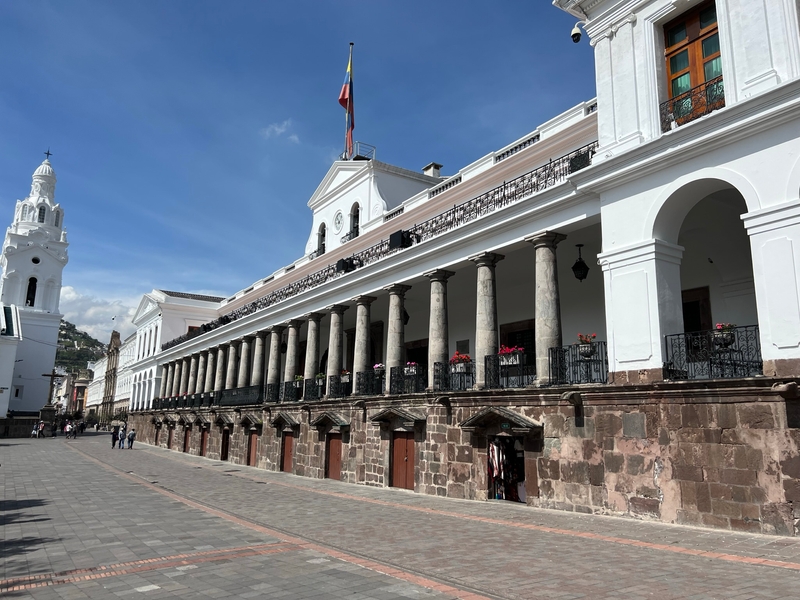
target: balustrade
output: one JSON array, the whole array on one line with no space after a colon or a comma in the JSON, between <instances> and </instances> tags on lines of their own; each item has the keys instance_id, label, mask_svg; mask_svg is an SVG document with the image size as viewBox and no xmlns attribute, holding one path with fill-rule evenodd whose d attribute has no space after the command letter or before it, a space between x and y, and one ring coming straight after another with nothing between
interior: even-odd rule
<instances>
[{"instance_id":1,"label":"balustrade","mask_svg":"<svg viewBox=\"0 0 800 600\"><path fill-rule=\"evenodd\" d=\"M763 366L758 325L754 325L669 335L665 336L666 358L664 365L664 378L672 380L686 380L720 378L734 378L758 376L763 374Z\"/></svg>"},{"instance_id":2,"label":"balustrade","mask_svg":"<svg viewBox=\"0 0 800 600\"><path fill-rule=\"evenodd\" d=\"M556 385L595 383L607 383L608 377L607 342L599 341L594 342L550 348L548 352L549 364L549 373L550 383Z\"/></svg>"}]
</instances>

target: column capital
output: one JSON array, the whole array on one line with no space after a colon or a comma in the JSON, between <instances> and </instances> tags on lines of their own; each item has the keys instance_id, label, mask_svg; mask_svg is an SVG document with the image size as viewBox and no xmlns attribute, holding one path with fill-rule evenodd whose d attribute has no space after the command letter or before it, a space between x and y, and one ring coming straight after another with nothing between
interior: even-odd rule
<instances>
[{"instance_id":1,"label":"column capital","mask_svg":"<svg viewBox=\"0 0 800 600\"><path fill-rule=\"evenodd\" d=\"M330 313L343 314L349 307L346 305L335 304L326 307L325 310Z\"/></svg>"},{"instance_id":2,"label":"column capital","mask_svg":"<svg viewBox=\"0 0 800 600\"><path fill-rule=\"evenodd\" d=\"M271 333L282 334L285 329L285 327L282 323L278 325L274 325L269 327L265 330L266 332Z\"/></svg>"},{"instance_id":3,"label":"column capital","mask_svg":"<svg viewBox=\"0 0 800 600\"><path fill-rule=\"evenodd\" d=\"M392 284L392 285L384 287L383 290L388 292L392 295L398 295L403 296L406 292L410 290L412 286L403 284Z\"/></svg>"},{"instance_id":4,"label":"column capital","mask_svg":"<svg viewBox=\"0 0 800 600\"><path fill-rule=\"evenodd\" d=\"M237 340L238 342L242 342L246 341L248 342L252 341L254 337L252 334L247 334L249 335L244 335Z\"/></svg>"},{"instance_id":5,"label":"column capital","mask_svg":"<svg viewBox=\"0 0 800 600\"><path fill-rule=\"evenodd\" d=\"M308 321L313 321L318 322L325 316L324 313L313 312L302 315L304 316L302 317Z\"/></svg>"},{"instance_id":6,"label":"column capital","mask_svg":"<svg viewBox=\"0 0 800 600\"><path fill-rule=\"evenodd\" d=\"M304 323L305 322L301 319L292 319L285 322L284 325L289 328L297 328L301 327Z\"/></svg>"},{"instance_id":7,"label":"column capital","mask_svg":"<svg viewBox=\"0 0 800 600\"><path fill-rule=\"evenodd\" d=\"M483 266L494 267L497 263L506 257L503 255L491 252L486 252L471 256L468 258L478 266Z\"/></svg>"},{"instance_id":8,"label":"column capital","mask_svg":"<svg viewBox=\"0 0 800 600\"><path fill-rule=\"evenodd\" d=\"M555 249L560 242L566 239L566 235L555 232L546 231L524 238L524 241L533 244L535 248L542 247L549 247Z\"/></svg>"},{"instance_id":9,"label":"column capital","mask_svg":"<svg viewBox=\"0 0 800 600\"><path fill-rule=\"evenodd\" d=\"M456 274L454 272L442 269L436 269L423 273L423 275L433 281L448 281L446 280Z\"/></svg>"},{"instance_id":10,"label":"column capital","mask_svg":"<svg viewBox=\"0 0 800 600\"><path fill-rule=\"evenodd\" d=\"M360 295L352 299L357 305L364 305L368 306L377 299L376 297L364 295Z\"/></svg>"}]
</instances>

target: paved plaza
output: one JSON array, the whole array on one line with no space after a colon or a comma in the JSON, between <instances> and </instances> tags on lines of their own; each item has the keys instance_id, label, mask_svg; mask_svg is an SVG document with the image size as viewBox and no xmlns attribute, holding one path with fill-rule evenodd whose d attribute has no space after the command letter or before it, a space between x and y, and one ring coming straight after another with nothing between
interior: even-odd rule
<instances>
[{"instance_id":1,"label":"paved plaza","mask_svg":"<svg viewBox=\"0 0 800 600\"><path fill-rule=\"evenodd\" d=\"M62 599L99 598L290 598L294 599L519 598L715 598L800 598L800 540L699 529L534 509L509 503L462 501L299 477L224 463L139 444L132 450L112 450L108 434L89 434L79 439L0 440L0 457L3 491L0 509L2 532L0 595L10 598Z\"/></svg>"}]
</instances>

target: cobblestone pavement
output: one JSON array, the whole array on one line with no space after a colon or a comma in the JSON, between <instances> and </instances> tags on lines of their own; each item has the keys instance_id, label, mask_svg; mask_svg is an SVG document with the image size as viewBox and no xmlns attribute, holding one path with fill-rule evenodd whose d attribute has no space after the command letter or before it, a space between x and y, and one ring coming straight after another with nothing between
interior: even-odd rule
<instances>
[{"instance_id":1,"label":"cobblestone pavement","mask_svg":"<svg viewBox=\"0 0 800 600\"><path fill-rule=\"evenodd\" d=\"M107 435L71 440L0 440L3 483L0 593L15 598L201 597L224 598L484 598L715 598L800 598L800 539L734 533L534 509L509 503L462 501L300 477L224 463L139 444L132 450L112 450Z\"/></svg>"}]
</instances>

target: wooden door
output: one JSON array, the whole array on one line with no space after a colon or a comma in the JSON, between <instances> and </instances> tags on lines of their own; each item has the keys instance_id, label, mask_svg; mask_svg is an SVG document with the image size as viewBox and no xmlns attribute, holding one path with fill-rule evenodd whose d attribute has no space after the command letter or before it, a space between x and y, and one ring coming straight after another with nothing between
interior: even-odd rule
<instances>
[{"instance_id":1,"label":"wooden door","mask_svg":"<svg viewBox=\"0 0 800 600\"><path fill-rule=\"evenodd\" d=\"M159 445L160 431L161 431L160 427L156 427L154 437L154 445L157 446Z\"/></svg>"},{"instance_id":2,"label":"wooden door","mask_svg":"<svg viewBox=\"0 0 800 600\"><path fill-rule=\"evenodd\" d=\"M220 461L227 461L228 459L230 440L230 430L226 429L223 429L222 434L220 457Z\"/></svg>"},{"instance_id":3,"label":"wooden door","mask_svg":"<svg viewBox=\"0 0 800 600\"><path fill-rule=\"evenodd\" d=\"M289 431L284 431L282 435L281 462L281 470L285 472L291 473L293 464L293 432Z\"/></svg>"},{"instance_id":4,"label":"wooden door","mask_svg":"<svg viewBox=\"0 0 800 600\"><path fill-rule=\"evenodd\" d=\"M329 432L326 441L326 460L325 477L330 479L341 480L342 433L336 432Z\"/></svg>"},{"instance_id":5,"label":"wooden door","mask_svg":"<svg viewBox=\"0 0 800 600\"><path fill-rule=\"evenodd\" d=\"M174 428L170 427L168 430L167 448L170 449L172 448L173 440Z\"/></svg>"},{"instance_id":6,"label":"wooden door","mask_svg":"<svg viewBox=\"0 0 800 600\"><path fill-rule=\"evenodd\" d=\"M249 432L248 442L247 465L255 467L257 463L258 432L254 430Z\"/></svg>"},{"instance_id":7,"label":"wooden door","mask_svg":"<svg viewBox=\"0 0 800 600\"><path fill-rule=\"evenodd\" d=\"M392 464L391 469L392 477L391 486L394 487L413 490L415 482L414 471L414 465L415 445L413 432L397 431L393 432L392 449Z\"/></svg>"},{"instance_id":8,"label":"wooden door","mask_svg":"<svg viewBox=\"0 0 800 600\"><path fill-rule=\"evenodd\" d=\"M187 427L184 431L183 450L184 453L188 453L190 449L191 433L191 429Z\"/></svg>"},{"instance_id":9,"label":"wooden door","mask_svg":"<svg viewBox=\"0 0 800 600\"><path fill-rule=\"evenodd\" d=\"M206 456L207 448L208 443L209 433L208 429L201 429L201 440L199 452L199 456Z\"/></svg>"}]
</instances>

